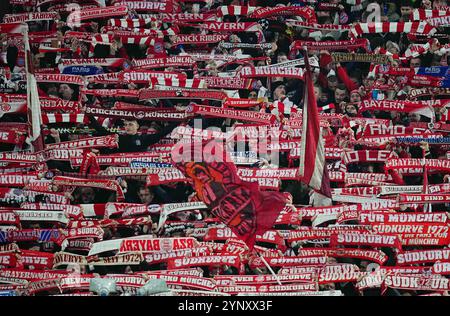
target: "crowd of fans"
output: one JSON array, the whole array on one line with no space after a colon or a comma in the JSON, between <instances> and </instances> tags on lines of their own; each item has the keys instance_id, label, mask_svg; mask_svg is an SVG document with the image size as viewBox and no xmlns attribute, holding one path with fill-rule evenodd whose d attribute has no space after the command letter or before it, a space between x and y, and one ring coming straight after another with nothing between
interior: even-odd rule
<instances>
[{"instance_id":1,"label":"crowd of fans","mask_svg":"<svg viewBox=\"0 0 450 316\"><path fill-rule=\"evenodd\" d=\"M116 280L116 288L109 295L130 295L151 279L164 279L175 294L210 295L249 293L288 295L448 295L450 270L448 224L450 182L449 147L449 40L450 11L446 0L388 1L343 0L316 1L210 0L166 0L161 2L105 0L64 1L60 0L10 0L1 26L20 22L28 24L28 33L2 32L0 39L1 162L0 181L0 295L95 295L90 279ZM191 183L175 172L170 155L172 146L205 129L214 129L222 140L241 131L246 137L229 149L239 169L254 169L255 173L246 180L259 182L261 190L274 190L291 193L293 208L286 207L271 230L258 238L252 251L201 204ZM302 109L305 101L304 56L309 56L332 193L331 200L318 194L294 176L280 176L275 170L298 170ZM27 71L35 76L41 109L36 120L31 84ZM252 145L249 135L256 129L260 134L256 141L273 148L268 152ZM146 246L126 249L128 240L145 240ZM299 75L281 75L286 68L300 69ZM391 214L406 214L404 222L388 219ZM271 123L258 123L259 114L269 114ZM256 170L272 170L274 175L258 177ZM395 242L379 241L375 236L395 236ZM222 115L214 115L209 107L226 108ZM32 124L41 124L39 138L31 130ZM95 139L94 145L79 146L83 139ZM391 233L395 225L411 228ZM206 106L209 114L200 113L198 105ZM250 76L242 75L248 67L254 70ZM422 220L419 214L437 215ZM413 254L421 254L421 260L412 260ZM374 237L363 242L359 235ZM255 113L253 117L242 114L250 111ZM27 39L31 50L26 55ZM241 276L266 276L245 279ZM433 193L437 200L426 199ZM148 240L156 241L149 249ZM185 35L199 35L191 40Z\"/></svg>"}]
</instances>

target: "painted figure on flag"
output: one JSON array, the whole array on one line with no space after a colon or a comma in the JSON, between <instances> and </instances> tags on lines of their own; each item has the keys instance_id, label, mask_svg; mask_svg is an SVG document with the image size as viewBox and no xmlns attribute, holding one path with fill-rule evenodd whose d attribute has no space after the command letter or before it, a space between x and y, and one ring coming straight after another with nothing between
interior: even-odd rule
<instances>
[{"instance_id":1,"label":"painted figure on flag","mask_svg":"<svg viewBox=\"0 0 450 316\"><path fill-rule=\"evenodd\" d=\"M218 161L203 161L199 162L187 161L176 162L174 158L174 165L189 178L193 180L193 186L199 198L210 208L213 215L217 217L230 228L236 235L247 243L251 247L253 247L257 234L262 234L271 228L287 201L286 197L283 193L268 191L259 191L259 184L244 181L238 176L236 167L230 159L222 159ZM203 144L203 149L211 144L211 141ZM172 151L172 158L177 154Z\"/></svg>"}]
</instances>

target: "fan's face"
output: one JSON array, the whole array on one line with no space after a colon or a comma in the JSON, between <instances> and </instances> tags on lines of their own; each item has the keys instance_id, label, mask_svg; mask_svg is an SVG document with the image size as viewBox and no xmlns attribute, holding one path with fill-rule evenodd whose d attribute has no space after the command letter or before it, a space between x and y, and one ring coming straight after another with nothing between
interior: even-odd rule
<instances>
[{"instance_id":1,"label":"fan's face","mask_svg":"<svg viewBox=\"0 0 450 316\"><path fill-rule=\"evenodd\" d=\"M139 126L137 122L135 121L125 121L124 123L124 127L127 134L130 135L135 135L138 131Z\"/></svg>"}]
</instances>

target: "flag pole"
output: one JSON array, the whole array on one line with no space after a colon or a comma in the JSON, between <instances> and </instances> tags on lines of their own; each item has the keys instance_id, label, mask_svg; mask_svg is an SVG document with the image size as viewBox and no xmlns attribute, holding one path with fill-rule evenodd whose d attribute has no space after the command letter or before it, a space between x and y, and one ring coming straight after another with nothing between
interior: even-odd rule
<instances>
[{"instance_id":1,"label":"flag pole","mask_svg":"<svg viewBox=\"0 0 450 316\"><path fill-rule=\"evenodd\" d=\"M262 261L271 273L275 278L278 284L281 285L283 285L282 284L278 276L273 270L262 255L255 249L254 250L257 255Z\"/></svg>"}]
</instances>

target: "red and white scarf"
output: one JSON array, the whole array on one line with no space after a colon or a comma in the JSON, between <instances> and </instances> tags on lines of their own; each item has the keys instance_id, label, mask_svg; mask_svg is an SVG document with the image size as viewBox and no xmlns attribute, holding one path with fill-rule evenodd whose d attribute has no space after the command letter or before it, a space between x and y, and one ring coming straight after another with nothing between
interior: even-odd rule
<instances>
[{"instance_id":1,"label":"red and white scarf","mask_svg":"<svg viewBox=\"0 0 450 316\"><path fill-rule=\"evenodd\" d=\"M304 70L302 68L286 67L279 67L262 66L258 67L245 67L241 69L238 75L244 78L265 77L277 77L290 78L303 79L304 74Z\"/></svg>"},{"instance_id":2,"label":"red and white scarf","mask_svg":"<svg viewBox=\"0 0 450 316\"><path fill-rule=\"evenodd\" d=\"M315 10L307 6L303 7L295 6L279 6L277 7L263 7L257 8L248 16L251 18L255 18L259 19L277 16L299 16L303 18L307 22L313 23L317 23L317 18L315 12Z\"/></svg>"},{"instance_id":3,"label":"red and white scarf","mask_svg":"<svg viewBox=\"0 0 450 316\"><path fill-rule=\"evenodd\" d=\"M217 43L227 39L230 36L227 34L177 34L174 39L173 42L174 45L183 44L199 45L206 44Z\"/></svg>"},{"instance_id":4,"label":"red and white scarf","mask_svg":"<svg viewBox=\"0 0 450 316\"><path fill-rule=\"evenodd\" d=\"M5 23L18 23L34 21L50 20L54 20L58 17L56 12L33 12L31 13L10 14L6 14L3 19L4 24Z\"/></svg>"},{"instance_id":5,"label":"red and white scarf","mask_svg":"<svg viewBox=\"0 0 450 316\"><path fill-rule=\"evenodd\" d=\"M341 233L335 233L330 236L330 247L334 247L338 245L362 246L381 247L389 247L399 249L401 250L402 246L400 241L398 237L394 235L387 235L365 234Z\"/></svg>"},{"instance_id":6,"label":"red and white scarf","mask_svg":"<svg viewBox=\"0 0 450 316\"><path fill-rule=\"evenodd\" d=\"M448 291L450 287L449 279L439 277L431 276L422 276L400 275L387 275L384 280L382 287L382 294L386 291L387 288L391 288L407 290L422 291Z\"/></svg>"},{"instance_id":7,"label":"red and white scarf","mask_svg":"<svg viewBox=\"0 0 450 316\"><path fill-rule=\"evenodd\" d=\"M372 111L376 110L383 111L393 111L409 113L409 112L413 112L429 117L434 117L434 113L431 108L418 102L393 100L392 101L388 100L381 101L371 100L365 100L358 103L359 112L368 111L366 110Z\"/></svg>"},{"instance_id":8,"label":"red and white scarf","mask_svg":"<svg viewBox=\"0 0 450 316\"><path fill-rule=\"evenodd\" d=\"M195 62L190 56L172 56L170 57L155 58L145 59L141 59L133 60L132 64L134 69L148 69L156 68L179 67L185 67L189 68L194 66Z\"/></svg>"},{"instance_id":9,"label":"red and white scarf","mask_svg":"<svg viewBox=\"0 0 450 316\"><path fill-rule=\"evenodd\" d=\"M412 21L422 21L426 20L430 18L434 18L447 15L449 14L449 10L434 10L418 9L414 9L410 17Z\"/></svg>"},{"instance_id":10,"label":"red and white scarf","mask_svg":"<svg viewBox=\"0 0 450 316\"><path fill-rule=\"evenodd\" d=\"M114 6L98 8L87 8L80 11L79 18L80 21L95 19L102 19L112 17L120 16L124 16L128 14L128 7L125 5L121 5L119 6Z\"/></svg>"},{"instance_id":11,"label":"red and white scarf","mask_svg":"<svg viewBox=\"0 0 450 316\"><path fill-rule=\"evenodd\" d=\"M152 78L162 78L182 80L186 80L187 79L185 74L174 72L155 71L143 70L138 71L134 70L122 71L124 72L119 73L118 77L119 79L128 83L130 82L137 83L150 83Z\"/></svg>"},{"instance_id":12,"label":"red and white scarf","mask_svg":"<svg viewBox=\"0 0 450 316\"><path fill-rule=\"evenodd\" d=\"M387 170L393 169L394 170L404 168L421 168L425 167L432 170L438 170L444 172L450 172L450 160L434 159L424 159L426 160L415 158L402 158L400 159L390 159L386 161L385 168Z\"/></svg>"},{"instance_id":13,"label":"red and white scarf","mask_svg":"<svg viewBox=\"0 0 450 316\"><path fill-rule=\"evenodd\" d=\"M290 46L290 54L297 51L297 50L302 49L306 46L308 49L315 50L355 50L358 48L368 48L368 39L351 39L353 40L337 41L324 41L320 42L299 40L294 41Z\"/></svg>"},{"instance_id":14,"label":"red and white scarf","mask_svg":"<svg viewBox=\"0 0 450 316\"><path fill-rule=\"evenodd\" d=\"M53 178L53 183L56 185L74 186L89 187L94 187L107 190L111 190L116 191L117 195L117 200L119 201L124 199L124 194L122 189L118 182L115 180L88 179L77 178L65 177L61 176L57 176Z\"/></svg>"},{"instance_id":15,"label":"red and white scarf","mask_svg":"<svg viewBox=\"0 0 450 316\"><path fill-rule=\"evenodd\" d=\"M386 22L364 23L358 23L354 24L351 30L351 34L356 38L364 34L386 33L390 32L399 33L416 33L421 34L432 35L437 32L436 28L426 22Z\"/></svg>"},{"instance_id":16,"label":"red and white scarf","mask_svg":"<svg viewBox=\"0 0 450 316\"><path fill-rule=\"evenodd\" d=\"M261 25L257 22L205 22L201 24L184 24L187 26L209 31L221 33L222 32L230 32L234 33L239 32L257 32L261 31Z\"/></svg>"},{"instance_id":17,"label":"red and white scarf","mask_svg":"<svg viewBox=\"0 0 450 316\"><path fill-rule=\"evenodd\" d=\"M226 108L222 108L200 105L194 104L196 105L190 105L187 111L188 113L192 113L216 117L225 117L240 120L260 123L269 125L275 123L276 117L272 114L256 112L238 110Z\"/></svg>"},{"instance_id":18,"label":"red and white scarf","mask_svg":"<svg viewBox=\"0 0 450 316\"><path fill-rule=\"evenodd\" d=\"M401 266L428 263L432 263L438 261L442 261L446 262L450 261L450 249L428 249L426 250L417 250L400 252L397 256L397 264Z\"/></svg>"},{"instance_id":19,"label":"red and white scarf","mask_svg":"<svg viewBox=\"0 0 450 316\"><path fill-rule=\"evenodd\" d=\"M229 5L227 6L221 6L217 8L217 12L216 13L218 17L222 17L227 15L234 16L247 16L252 13L259 7L249 6Z\"/></svg>"},{"instance_id":20,"label":"red and white scarf","mask_svg":"<svg viewBox=\"0 0 450 316\"><path fill-rule=\"evenodd\" d=\"M93 107L85 107L85 114L90 114L101 117L118 118L123 118L143 120L173 121L185 120L188 116L185 112L181 112L171 108L152 108L150 112L147 106L143 106L138 108L118 109L109 109ZM110 147L109 145L106 147Z\"/></svg>"},{"instance_id":21,"label":"red and white scarf","mask_svg":"<svg viewBox=\"0 0 450 316\"><path fill-rule=\"evenodd\" d=\"M344 151L342 155L342 160L344 164L356 163L363 162L372 162L370 163L383 162L383 163L391 156L391 151L385 150L360 150L356 151Z\"/></svg>"},{"instance_id":22,"label":"red and white scarf","mask_svg":"<svg viewBox=\"0 0 450 316\"><path fill-rule=\"evenodd\" d=\"M167 13L173 13L176 8L180 9L176 4L171 1L154 2L138 1L121 1L113 4L116 6L127 6L129 10L132 10L138 12L146 12Z\"/></svg>"},{"instance_id":23,"label":"red and white scarf","mask_svg":"<svg viewBox=\"0 0 450 316\"><path fill-rule=\"evenodd\" d=\"M110 135L97 137L86 138L74 141L70 141L51 144L46 144L46 149L62 149L75 148L79 149L98 148L106 147L113 148L118 148L118 137L115 133L114 135Z\"/></svg>"},{"instance_id":24,"label":"red and white scarf","mask_svg":"<svg viewBox=\"0 0 450 316\"><path fill-rule=\"evenodd\" d=\"M381 251L371 250L358 249L340 248L310 248L306 249L304 248L299 251L298 256L327 256L337 258L355 258L372 261L377 263L381 265L388 260L388 256Z\"/></svg>"},{"instance_id":25,"label":"red and white scarf","mask_svg":"<svg viewBox=\"0 0 450 316\"><path fill-rule=\"evenodd\" d=\"M35 77L37 82L52 83L65 83L69 84L80 85L80 86L85 84L82 76L75 75L57 74L36 74Z\"/></svg>"},{"instance_id":26,"label":"red and white scarf","mask_svg":"<svg viewBox=\"0 0 450 316\"><path fill-rule=\"evenodd\" d=\"M175 23L182 22L198 22L211 21L215 21L217 18L216 14L208 12L209 13L161 13L157 15L157 17L160 21L165 22ZM139 15L139 16L144 17L146 15L140 14Z\"/></svg>"}]
</instances>

